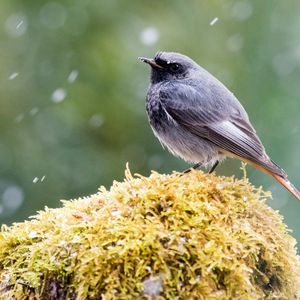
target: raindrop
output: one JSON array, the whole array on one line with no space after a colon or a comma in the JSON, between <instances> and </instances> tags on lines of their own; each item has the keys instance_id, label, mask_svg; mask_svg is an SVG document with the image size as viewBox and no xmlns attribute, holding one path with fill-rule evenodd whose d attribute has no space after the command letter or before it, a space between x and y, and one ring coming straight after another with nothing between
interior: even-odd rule
<instances>
[{"instance_id":1,"label":"raindrop","mask_svg":"<svg viewBox=\"0 0 300 300\"><path fill-rule=\"evenodd\" d=\"M140 34L140 39L142 43L148 46L152 46L153 45L157 42L159 38L159 34L158 30L154 27L146 27Z\"/></svg>"},{"instance_id":2,"label":"raindrop","mask_svg":"<svg viewBox=\"0 0 300 300\"><path fill-rule=\"evenodd\" d=\"M63 88L59 88L55 90L52 95L52 101L56 103L62 102L65 98L66 97L66 93L64 89Z\"/></svg>"}]
</instances>

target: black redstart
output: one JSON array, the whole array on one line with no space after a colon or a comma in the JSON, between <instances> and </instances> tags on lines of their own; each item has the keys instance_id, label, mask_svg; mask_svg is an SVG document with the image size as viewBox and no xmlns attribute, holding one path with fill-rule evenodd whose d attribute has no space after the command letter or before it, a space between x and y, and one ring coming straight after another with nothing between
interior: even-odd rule
<instances>
[{"instance_id":1,"label":"black redstart","mask_svg":"<svg viewBox=\"0 0 300 300\"><path fill-rule=\"evenodd\" d=\"M249 120L247 113L235 96L217 79L191 59L179 53L167 52L158 52L153 59L140 57L140 59L151 66L151 78L146 100L146 107L150 124L154 133L161 143L166 146L171 153L182 158L187 161L195 164L192 168L196 168L202 165L207 166L212 165L211 172L215 169L218 163L227 156L237 158L250 164L273 177L300 201L300 192L288 181L286 173L269 158L261 142Z\"/></svg>"}]
</instances>

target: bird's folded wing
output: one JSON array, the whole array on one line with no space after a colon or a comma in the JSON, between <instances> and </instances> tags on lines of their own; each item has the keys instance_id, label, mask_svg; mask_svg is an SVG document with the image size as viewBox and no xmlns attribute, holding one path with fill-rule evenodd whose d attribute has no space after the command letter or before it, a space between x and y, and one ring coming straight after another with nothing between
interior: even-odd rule
<instances>
[{"instance_id":1,"label":"bird's folded wing","mask_svg":"<svg viewBox=\"0 0 300 300\"><path fill-rule=\"evenodd\" d=\"M181 85L174 88L174 86L167 86L161 90L160 96L160 100L165 110L179 125L183 126L189 131L200 137L210 140L221 149L231 153L235 155L259 162L263 159L268 158L265 152L264 148L247 118L242 118L236 107L232 108L228 107L222 107L222 103L217 101L214 106L213 101L207 101L195 88L185 85Z\"/></svg>"}]
</instances>

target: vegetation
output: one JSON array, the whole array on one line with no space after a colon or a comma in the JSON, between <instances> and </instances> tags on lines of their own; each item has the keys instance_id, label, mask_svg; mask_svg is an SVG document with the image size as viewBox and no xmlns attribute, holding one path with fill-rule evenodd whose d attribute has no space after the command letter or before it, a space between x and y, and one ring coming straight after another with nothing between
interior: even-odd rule
<instances>
[{"instance_id":1,"label":"vegetation","mask_svg":"<svg viewBox=\"0 0 300 300\"><path fill-rule=\"evenodd\" d=\"M289 235L280 215L264 203L269 194L250 184L245 177L239 181L231 177L219 177L214 174L206 174L200 171L193 171L188 174L174 173L167 176L153 172L149 177L138 176L133 177L127 169L125 182L115 182L108 191L102 186L97 194L70 201L63 201L63 207L55 209L46 208L28 221L17 223L10 227L3 226L0 235L0 299L207 299L295 299L300 297L300 265L295 248L295 239Z\"/></svg>"}]
</instances>

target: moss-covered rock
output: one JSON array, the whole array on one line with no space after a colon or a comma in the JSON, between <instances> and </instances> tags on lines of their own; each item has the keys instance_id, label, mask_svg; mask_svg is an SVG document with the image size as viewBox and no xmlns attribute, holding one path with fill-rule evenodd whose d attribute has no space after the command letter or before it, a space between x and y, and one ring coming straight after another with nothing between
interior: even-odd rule
<instances>
[{"instance_id":1,"label":"moss-covered rock","mask_svg":"<svg viewBox=\"0 0 300 300\"><path fill-rule=\"evenodd\" d=\"M28 221L16 224L10 227L3 226L0 235L0 299L203 299L207 300L214 299L298 299L300 295L300 266L295 247L295 240L289 235L281 217L263 202L268 195L260 189L249 184L246 178L239 180L231 178L205 174L200 171L193 171L188 174L174 173L170 175L161 175L153 172L150 177L139 176L134 179L127 170L125 182L115 182L108 192L103 186L98 193L92 196L71 201L64 201L64 207L56 209L46 209Z\"/></svg>"}]
</instances>

